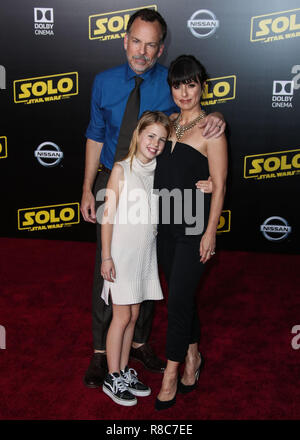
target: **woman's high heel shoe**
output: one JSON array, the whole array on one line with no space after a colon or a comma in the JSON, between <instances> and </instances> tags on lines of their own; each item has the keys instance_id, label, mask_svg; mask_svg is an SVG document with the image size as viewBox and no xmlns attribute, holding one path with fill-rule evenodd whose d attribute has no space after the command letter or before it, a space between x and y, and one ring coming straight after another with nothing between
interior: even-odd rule
<instances>
[{"instance_id":1,"label":"woman's high heel shoe","mask_svg":"<svg viewBox=\"0 0 300 440\"><path fill-rule=\"evenodd\" d=\"M162 410L167 409L173 406L176 402L176 395L178 391L178 379L177 381L177 385L174 397L173 398L173 399L166 401L162 401L157 398L156 397L155 405L155 409L158 410Z\"/></svg>"},{"instance_id":2,"label":"woman's high heel shoe","mask_svg":"<svg viewBox=\"0 0 300 440\"><path fill-rule=\"evenodd\" d=\"M195 383L191 385L185 385L181 382L180 378L178 382L177 392L183 394L184 394L188 393L196 389L199 378L200 373L203 368L204 364L204 360L203 356L199 353L199 354L201 361L200 365L196 371L195 374Z\"/></svg>"},{"instance_id":3,"label":"woman's high heel shoe","mask_svg":"<svg viewBox=\"0 0 300 440\"><path fill-rule=\"evenodd\" d=\"M167 409L173 406L176 402L176 398L177 390L174 397L174 398L170 400L166 401L162 401L157 398L156 397L155 405L155 409L158 410L162 410Z\"/></svg>"}]
</instances>

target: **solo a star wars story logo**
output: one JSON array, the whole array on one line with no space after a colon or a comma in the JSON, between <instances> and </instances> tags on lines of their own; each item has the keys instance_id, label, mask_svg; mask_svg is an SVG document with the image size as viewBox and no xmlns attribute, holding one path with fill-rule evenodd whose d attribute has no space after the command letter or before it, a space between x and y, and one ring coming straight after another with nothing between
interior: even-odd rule
<instances>
[{"instance_id":1,"label":"solo a star wars story logo","mask_svg":"<svg viewBox=\"0 0 300 440\"><path fill-rule=\"evenodd\" d=\"M80 223L79 203L73 203L27 208L18 209L18 230L40 231L44 230L57 229Z\"/></svg>"},{"instance_id":2,"label":"solo a star wars story logo","mask_svg":"<svg viewBox=\"0 0 300 440\"><path fill-rule=\"evenodd\" d=\"M230 232L231 228L231 210L223 210L220 217L219 222L217 229L217 233L219 233Z\"/></svg>"},{"instance_id":3,"label":"solo a star wars story logo","mask_svg":"<svg viewBox=\"0 0 300 440\"><path fill-rule=\"evenodd\" d=\"M244 161L244 178L247 179L251 178L260 179L265 179L285 177L289 177L297 175L300 173L300 148L296 149L281 151L266 153L245 156Z\"/></svg>"},{"instance_id":4,"label":"solo a star wars story logo","mask_svg":"<svg viewBox=\"0 0 300 440\"><path fill-rule=\"evenodd\" d=\"M7 137L5 136L0 136L0 159L8 158L7 157Z\"/></svg>"},{"instance_id":5,"label":"solo a star wars story logo","mask_svg":"<svg viewBox=\"0 0 300 440\"><path fill-rule=\"evenodd\" d=\"M205 84L201 102L202 105L213 105L225 102L229 100L232 100L236 98L236 75L230 75L228 76L208 79Z\"/></svg>"},{"instance_id":6,"label":"solo a star wars story logo","mask_svg":"<svg viewBox=\"0 0 300 440\"><path fill-rule=\"evenodd\" d=\"M61 100L78 94L78 72L65 73L38 77L15 80L13 84L14 88L14 102L17 103L31 104L42 103Z\"/></svg>"},{"instance_id":7,"label":"solo a star wars story logo","mask_svg":"<svg viewBox=\"0 0 300 440\"><path fill-rule=\"evenodd\" d=\"M92 40L108 41L110 40L124 38L126 31L127 26L130 16L139 10L145 8L154 10L158 10L156 5L149 5L130 9L110 12L98 14L96 14L89 16L89 39Z\"/></svg>"},{"instance_id":8,"label":"solo a star wars story logo","mask_svg":"<svg viewBox=\"0 0 300 440\"><path fill-rule=\"evenodd\" d=\"M250 42L256 42L270 43L273 42L300 37L300 8L278 12L252 17L251 21Z\"/></svg>"}]
</instances>

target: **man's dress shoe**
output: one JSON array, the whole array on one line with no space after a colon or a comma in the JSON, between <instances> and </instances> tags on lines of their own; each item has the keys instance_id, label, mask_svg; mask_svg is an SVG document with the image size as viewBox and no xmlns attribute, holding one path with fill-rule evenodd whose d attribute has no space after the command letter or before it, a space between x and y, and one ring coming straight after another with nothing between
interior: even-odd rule
<instances>
[{"instance_id":1,"label":"man's dress shoe","mask_svg":"<svg viewBox=\"0 0 300 440\"><path fill-rule=\"evenodd\" d=\"M89 366L86 372L83 380L85 385L89 388L97 388L101 386L104 380L104 378L108 371L106 353L94 353Z\"/></svg>"},{"instance_id":2,"label":"man's dress shoe","mask_svg":"<svg viewBox=\"0 0 300 440\"><path fill-rule=\"evenodd\" d=\"M158 358L155 354L152 348L146 343L141 346L142 347L136 348L131 347L130 356L133 359L138 361L142 363L146 369L152 372L158 372L163 373L166 366L166 362Z\"/></svg>"}]
</instances>

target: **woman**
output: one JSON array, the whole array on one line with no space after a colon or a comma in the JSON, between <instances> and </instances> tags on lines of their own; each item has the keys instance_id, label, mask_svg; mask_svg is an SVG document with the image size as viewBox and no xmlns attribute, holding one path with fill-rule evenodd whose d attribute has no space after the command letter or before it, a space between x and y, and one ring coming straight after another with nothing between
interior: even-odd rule
<instances>
[{"instance_id":1,"label":"woman","mask_svg":"<svg viewBox=\"0 0 300 440\"><path fill-rule=\"evenodd\" d=\"M168 323L166 348L167 366L165 370L161 388L156 400L155 407L159 410L169 408L175 403L177 390L186 393L195 389L203 359L198 351L199 325L195 297L199 281L204 269L205 264L215 252L216 232L223 204L227 171L227 143L224 135L218 138L205 139L197 124L205 115L201 108L200 101L207 75L203 66L192 56L182 55L172 62L169 69L168 78L174 101L180 109L180 113L171 116L173 128L164 150L157 160L154 188L160 191L164 189L171 191L177 188L182 196L181 200L175 200L171 205L170 221L164 222L163 215L166 209L165 202L170 202L161 196L161 210L158 239L158 258L166 277L169 291L168 302ZM196 218L196 225L191 228L190 219L184 218L180 220L180 209L185 215L188 207L192 206L191 219L199 210L199 199L194 182L200 179L207 180L210 174L213 184L213 194L204 194L203 231L198 226L199 218ZM178 381L178 369L181 362L186 362L182 378Z\"/></svg>"}]
</instances>

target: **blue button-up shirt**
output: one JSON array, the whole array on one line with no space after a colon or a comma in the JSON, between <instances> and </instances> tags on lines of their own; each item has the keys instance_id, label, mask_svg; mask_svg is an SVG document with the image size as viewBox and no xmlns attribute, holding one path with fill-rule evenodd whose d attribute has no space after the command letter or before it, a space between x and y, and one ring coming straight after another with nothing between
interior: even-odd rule
<instances>
[{"instance_id":1,"label":"blue button-up shirt","mask_svg":"<svg viewBox=\"0 0 300 440\"><path fill-rule=\"evenodd\" d=\"M127 63L97 74L95 78L92 91L91 106L91 113L90 122L86 132L86 137L103 144L100 161L107 168L112 169L114 162L114 158L121 124L129 95L135 85L135 78L136 74ZM144 80L140 87L140 107L139 118L145 110L159 110L169 115L174 112L179 112L173 101L167 81L167 69L160 64L156 63L150 70L140 75Z\"/></svg>"}]
</instances>

